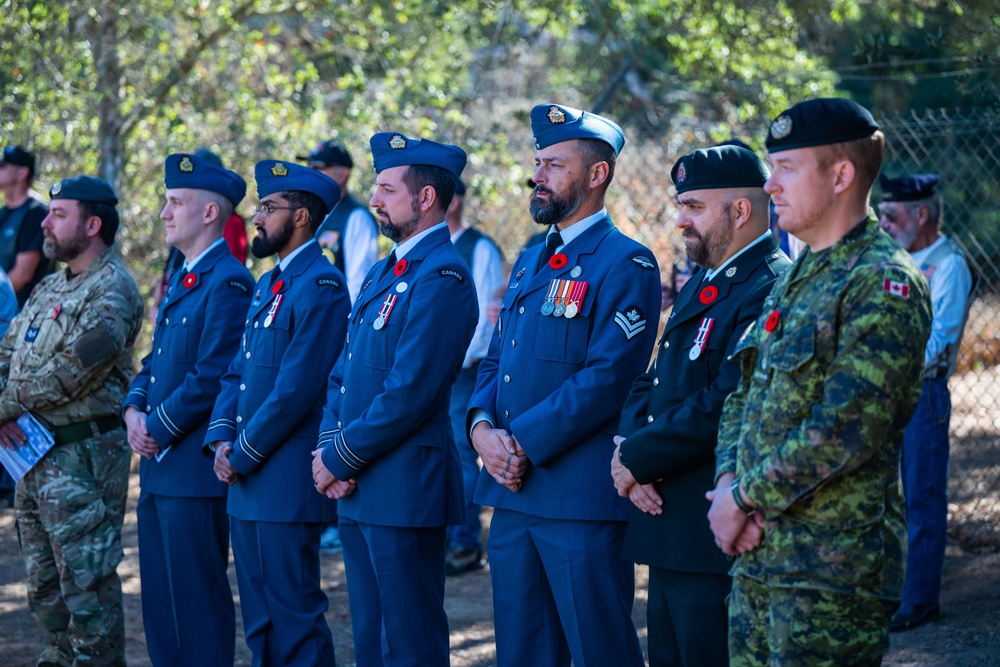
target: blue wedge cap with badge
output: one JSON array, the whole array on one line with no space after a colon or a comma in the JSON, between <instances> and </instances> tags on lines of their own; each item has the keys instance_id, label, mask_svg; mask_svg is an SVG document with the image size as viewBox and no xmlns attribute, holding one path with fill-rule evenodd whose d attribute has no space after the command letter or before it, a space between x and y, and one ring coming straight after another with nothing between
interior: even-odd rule
<instances>
[{"instance_id":1,"label":"blue wedge cap with badge","mask_svg":"<svg viewBox=\"0 0 1000 667\"><path fill-rule=\"evenodd\" d=\"M192 154L182 153L172 154L167 157L164 166L164 182L167 189L179 189L183 188L209 191L222 195L231 202L234 207L242 201L246 193L246 181L234 172L217 166L213 161L196 153Z\"/></svg>"},{"instance_id":2,"label":"blue wedge cap with badge","mask_svg":"<svg viewBox=\"0 0 1000 667\"><path fill-rule=\"evenodd\" d=\"M566 106L550 103L536 105L530 112L531 128L534 136L535 148L539 150L561 142L577 139L596 139L609 144L618 156L625 143L624 131L616 123L599 115Z\"/></svg>"},{"instance_id":3,"label":"blue wedge cap with badge","mask_svg":"<svg viewBox=\"0 0 1000 667\"><path fill-rule=\"evenodd\" d=\"M896 179L890 179L880 173L879 180L882 191L882 202L899 202L923 200L935 195L935 186L940 182L940 176L936 174L916 174L904 176Z\"/></svg>"},{"instance_id":4,"label":"blue wedge cap with badge","mask_svg":"<svg viewBox=\"0 0 1000 667\"><path fill-rule=\"evenodd\" d=\"M415 165L433 166L446 170L458 179L466 166L467 160L466 152L458 146L438 143L428 139L411 139L398 132L381 132L371 136L370 145L376 173L392 167Z\"/></svg>"},{"instance_id":5,"label":"blue wedge cap with badge","mask_svg":"<svg viewBox=\"0 0 1000 667\"><path fill-rule=\"evenodd\" d=\"M671 177L675 185L677 194L694 190L733 188L762 188L770 174L762 160L751 150L733 145L725 145L706 149L696 150L678 159L671 171Z\"/></svg>"},{"instance_id":6,"label":"blue wedge cap with badge","mask_svg":"<svg viewBox=\"0 0 1000 667\"><path fill-rule=\"evenodd\" d=\"M311 193L319 197L330 211L340 201L341 191L338 183L328 176L316 170L293 163L279 160L269 159L258 162L255 166L255 176L258 197L262 198L268 195L288 191L301 191Z\"/></svg>"},{"instance_id":7,"label":"blue wedge cap with badge","mask_svg":"<svg viewBox=\"0 0 1000 667\"><path fill-rule=\"evenodd\" d=\"M879 128L870 111L853 101L842 98L818 98L796 104L777 116L771 124L765 143L769 154L786 150L832 144L856 140L873 135Z\"/></svg>"},{"instance_id":8,"label":"blue wedge cap with badge","mask_svg":"<svg viewBox=\"0 0 1000 667\"><path fill-rule=\"evenodd\" d=\"M50 188L49 195L52 200L61 199L92 202L114 206L118 204L118 199L111 185L105 180L95 177L80 175L73 178L63 180L55 184Z\"/></svg>"}]
</instances>

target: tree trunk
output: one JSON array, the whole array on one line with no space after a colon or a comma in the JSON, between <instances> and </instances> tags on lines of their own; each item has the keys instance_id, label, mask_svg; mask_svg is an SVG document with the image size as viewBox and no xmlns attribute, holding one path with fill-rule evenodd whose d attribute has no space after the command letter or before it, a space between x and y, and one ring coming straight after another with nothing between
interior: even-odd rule
<instances>
[{"instance_id":1,"label":"tree trunk","mask_svg":"<svg viewBox=\"0 0 1000 667\"><path fill-rule=\"evenodd\" d=\"M121 107L121 68L118 52L118 14L115 2L108 0L101 0L98 18L95 20L92 43L100 102L98 110L99 126L98 131L99 153L98 174L113 186L116 192L120 191L123 162L123 147Z\"/></svg>"}]
</instances>

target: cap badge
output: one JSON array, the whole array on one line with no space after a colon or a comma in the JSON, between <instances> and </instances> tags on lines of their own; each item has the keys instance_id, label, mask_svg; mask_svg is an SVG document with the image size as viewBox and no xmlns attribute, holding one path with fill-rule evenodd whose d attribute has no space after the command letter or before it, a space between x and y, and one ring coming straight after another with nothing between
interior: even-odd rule
<instances>
[{"instance_id":1,"label":"cap badge","mask_svg":"<svg viewBox=\"0 0 1000 667\"><path fill-rule=\"evenodd\" d=\"M389 141L389 146L393 149L399 150L400 149L405 149L407 145L407 141L399 134L395 134Z\"/></svg>"},{"instance_id":2,"label":"cap badge","mask_svg":"<svg viewBox=\"0 0 1000 667\"><path fill-rule=\"evenodd\" d=\"M790 135L792 130L792 119L783 115L774 120L771 125L771 133L773 138L778 139L782 139Z\"/></svg>"},{"instance_id":3,"label":"cap badge","mask_svg":"<svg viewBox=\"0 0 1000 667\"><path fill-rule=\"evenodd\" d=\"M677 185L683 184L686 180L687 176L685 164L682 161L678 168L677 175Z\"/></svg>"},{"instance_id":4,"label":"cap badge","mask_svg":"<svg viewBox=\"0 0 1000 667\"><path fill-rule=\"evenodd\" d=\"M270 170L272 174L277 177L283 177L288 175L288 171L284 164L276 162Z\"/></svg>"},{"instance_id":5,"label":"cap badge","mask_svg":"<svg viewBox=\"0 0 1000 667\"><path fill-rule=\"evenodd\" d=\"M57 182L51 187L50 192L51 195L54 196L58 195L61 191L62 187L61 182Z\"/></svg>"},{"instance_id":6,"label":"cap badge","mask_svg":"<svg viewBox=\"0 0 1000 667\"><path fill-rule=\"evenodd\" d=\"M561 124L566 122L566 114L558 107L554 105L550 107L547 117L552 124Z\"/></svg>"},{"instance_id":7,"label":"cap badge","mask_svg":"<svg viewBox=\"0 0 1000 667\"><path fill-rule=\"evenodd\" d=\"M191 173L194 169L194 164L187 155L180 160L178 165L180 172Z\"/></svg>"}]
</instances>

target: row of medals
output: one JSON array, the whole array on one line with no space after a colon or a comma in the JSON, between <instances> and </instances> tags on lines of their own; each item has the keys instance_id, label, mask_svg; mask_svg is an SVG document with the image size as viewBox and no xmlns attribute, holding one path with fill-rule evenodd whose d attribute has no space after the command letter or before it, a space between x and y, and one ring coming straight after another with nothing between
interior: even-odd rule
<instances>
[{"instance_id":1,"label":"row of medals","mask_svg":"<svg viewBox=\"0 0 1000 667\"><path fill-rule=\"evenodd\" d=\"M580 305L585 297L588 283L576 281L564 281L569 283L562 295L558 296L554 295L558 290L559 283L565 282L553 278L550 294L543 303L540 311L543 316L574 318L579 312ZM575 271L579 267L573 267Z\"/></svg>"}]
</instances>

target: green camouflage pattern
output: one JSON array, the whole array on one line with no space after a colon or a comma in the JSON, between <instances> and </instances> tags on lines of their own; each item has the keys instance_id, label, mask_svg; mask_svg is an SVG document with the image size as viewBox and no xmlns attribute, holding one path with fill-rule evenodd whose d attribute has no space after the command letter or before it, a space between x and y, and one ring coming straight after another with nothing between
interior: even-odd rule
<instances>
[{"instance_id":1,"label":"green camouflage pattern","mask_svg":"<svg viewBox=\"0 0 1000 667\"><path fill-rule=\"evenodd\" d=\"M899 465L903 432L919 399L924 347L930 333L931 311L928 285L914 264L870 215L831 248L814 254L806 251L776 283L757 321L737 345L744 379L725 404L717 449L717 474L735 472L745 492L767 517L762 545L737 559L732 575L754 577L770 586L816 589L896 600L901 596L906 537Z\"/></svg>"},{"instance_id":2,"label":"green camouflage pattern","mask_svg":"<svg viewBox=\"0 0 1000 667\"><path fill-rule=\"evenodd\" d=\"M47 634L51 647L39 661L57 665L124 665L124 625L121 582L115 569L123 556L121 536L127 496L130 453L124 430L117 429L101 436L55 447L33 467L16 487L15 511L26 567L29 608Z\"/></svg>"},{"instance_id":3,"label":"green camouflage pattern","mask_svg":"<svg viewBox=\"0 0 1000 667\"><path fill-rule=\"evenodd\" d=\"M133 345L142 323L143 304L138 290L115 249L110 247L83 273L73 276L65 269L49 275L36 286L24 308L13 321L0 344L0 422L14 419L29 411L51 427L60 426L118 414L133 374Z\"/></svg>"},{"instance_id":4,"label":"green camouflage pattern","mask_svg":"<svg viewBox=\"0 0 1000 667\"><path fill-rule=\"evenodd\" d=\"M828 591L791 588L773 588L760 581L747 577L736 577L729 601L729 639L730 667L876 667L881 664L883 654L889 645L888 625L896 604L887 600Z\"/></svg>"}]
</instances>

